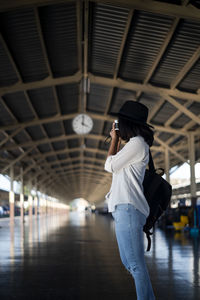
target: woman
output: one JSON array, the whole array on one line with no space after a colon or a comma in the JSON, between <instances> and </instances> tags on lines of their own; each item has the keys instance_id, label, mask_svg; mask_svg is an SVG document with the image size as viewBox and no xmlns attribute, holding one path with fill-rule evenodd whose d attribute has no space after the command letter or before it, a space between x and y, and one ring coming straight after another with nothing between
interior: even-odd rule
<instances>
[{"instance_id":1,"label":"woman","mask_svg":"<svg viewBox=\"0 0 200 300\"><path fill-rule=\"evenodd\" d=\"M137 297L138 300L151 300L155 299L144 257L143 236L143 228L149 213L149 207L144 195L142 185L146 168L149 158L149 148L153 142L153 132L150 128L151 126L147 124L148 110L146 106L140 103L132 101L126 101L117 114L119 123L119 131L115 130L115 122L110 133L112 139L105 164L105 170L109 172L113 173L111 188L109 192L106 196L109 212L111 212L115 222L115 231L121 259L123 264L133 277L135 282ZM126 142L125 146L119 151L120 138Z\"/></svg>"}]
</instances>

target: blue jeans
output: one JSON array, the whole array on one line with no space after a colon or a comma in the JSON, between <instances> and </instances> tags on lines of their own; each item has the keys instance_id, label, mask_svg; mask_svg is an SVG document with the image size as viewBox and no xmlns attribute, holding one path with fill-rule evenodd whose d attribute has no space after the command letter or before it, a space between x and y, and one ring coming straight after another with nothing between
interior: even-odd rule
<instances>
[{"instance_id":1,"label":"blue jeans","mask_svg":"<svg viewBox=\"0 0 200 300\"><path fill-rule=\"evenodd\" d=\"M137 298L139 300L153 300L155 299L151 283L145 261L144 257L143 234L143 226L146 221L146 217L138 210L131 204L120 204L116 206L115 210L112 214L115 222L115 231L119 249L121 259L126 269L130 272L134 279L136 288Z\"/></svg>"}]
</instances>

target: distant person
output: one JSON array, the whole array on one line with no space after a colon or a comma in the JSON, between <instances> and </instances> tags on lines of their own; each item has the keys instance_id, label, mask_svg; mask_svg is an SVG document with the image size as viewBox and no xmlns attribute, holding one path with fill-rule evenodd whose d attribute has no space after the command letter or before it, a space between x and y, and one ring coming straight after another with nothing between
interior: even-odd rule
<instances>
[{"instance_id":1,"label":"distant person","mask_svg":"<svg viewBox=\"0 0 200 300\"><path fill-rule=\"evenodd\" d=\"M120 130L116 130L114 121L110 135L112 139L105 164L105 170L113 174L111 187L109 192L106 196L109 212L111 212L115 223L115 231L121 259L126 269L130 272L134 279L136 288L137 300L153 300L155 298L144 257L143 232L143 227L149 214L149 207L143 192L143 181L146 167L149 160L149 148L153 142L153 132L150 125L147 124L148 108L144 105L140 103L132 101L126 101L117 114ZM120 139L125 141L125 146L119 151Z\"/></svg>"}]
</instances>

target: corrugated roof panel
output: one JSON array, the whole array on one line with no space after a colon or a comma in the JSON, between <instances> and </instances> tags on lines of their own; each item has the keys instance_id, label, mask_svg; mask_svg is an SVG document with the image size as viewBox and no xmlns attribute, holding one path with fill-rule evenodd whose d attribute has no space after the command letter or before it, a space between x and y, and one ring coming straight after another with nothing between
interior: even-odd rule
<instances>
[{"instance_id":1,"label":"corrugated roof panel","mask_svg":"<svg viewBox=\"0 0 200 300\"><path fill-rule=\"evenodd\" d=\"M4 147L7 147L15 145L14 141L12 140L8 140L4 145Z\"/></svg>"},{"instance_id":2,"label":"corrugated roof panel","mask_svg":"<svg viewBox=\"0 0 200 300\"><path fill-rule=\"evenodd\" d=\"M170 3L178 5L182 5L183 1L184 0L153 0L159 2Z\"/></svg>"},{"instance_id":3,"label":"corrugated roof panel","mask_svg":"<svg viewBox=\"0 0 200 300\"><path fill-rule=\"evenodd\" d=\"M69 84L67 85L60 85L56 87L57 91L62 114L66 114L76 112L78 111L79 92L79 88L78 84Z\"/></svg>"},{"instance_id":4,"label":"corrugated roof panel","mask_svg":"<svg viewBox=\"0 0 200 300\"><path fill-rule=\"evenodd\" d=\"M0 132L0 141L3 141L6 137L5 133L4 132ZM9 136L13 131L6 131L6 132Z\"/></svg>"},{"instance_id":5,"label":"corrugated roof panel","mask_svg":"<svg viewBox=\"0 0 200 300\"><path fill-rule=\"evenodd\" d=\"M199 89L200 85L200 58L196 63L190 70L178 86L179 89L186 91L195 92Z\"/></svg>"},{"instance_id":6,"label":"corrugated roof panel","mask_svg":"<svg viewBox=\"0 0 200 300\"><path fill-rule=\"evenodd\" d=\"M70 164L75 165L80 164L80 159L79 158L81 157L77 157L77 160L71 162L73 163ZM74 166L73 165L73 167L74 167Z\"/></svg>"},{"instance_id":7,"label":"corrugated roof panel","mask_svg":"<svg viewBox=\"0 0 200 300\"><path fill-rule=\"evenodd\" d=\"M194 102L188 109L193 113L196 115L200 115L200 102Z\"/></svg>"},{"instance_id":8,"label":"corrugated roof panel","mask_svg":"<svg viewBox=\"0 0 200 300\"><path fill-rule=\"evenodd\" d=\"M104 169L101 163L95 161L94 163L95 167L94 165L94 169L96 172L95 166L97 166L102 167L102 171L104 171ZM98 173L95 175L102 176L102 177L106 174Z\"/></svg>"},{"instance_id":9,"label":"corrugated roof panel","mask_svg":"<svg viewBox=\"0 0 200 300\"><path fill-rule=\"evenodd\" d=\"M161 145L157 142L156 141L156 140L154 140L153 145L159 147Z\"/></svg>"},{"instance_id":10,"label":"corrugated roof panel","mask_svg":"<svg viewBox=\"0 0 200 300\"><path fill-rule=\"evenodd\" d=\"M65 153L63 154L58 154L57 156L59 160L67 159L67 155Z\"/></svg>"},{"instance_id":11,"label":"corrugated roof panel","mask_svg":"<svg viewBox=\"0 0 200 300\"><path fill-rule=\"evenodd\" d=\"M84 160L84 164L87 164L92 166L93 164L94 163L89 160L88 161L86 157ZM84 166L84 172L85 170L85 169L93 171L92 170L92 168L90 167Z\"/></svg>"},{"instance_id":12,"label":"corrugated roof panel","mask_svg":"<svg viewBox=\"0 0 200 300\"><path fill-rule=\"evenodd\" d=\"M109 113L114 113L118 112L121 107L127 100L131 100L135 101L136 97L136 92L128 90L122 89L117 89L117 87L114 91L112 102L109 111Z\"/></svg>"},{"instance_id":13,"label":"corrugated roof panel","mask_svg":"<svg viewBox=\"0 0 200 300\"><path fill-rule=\"evenodd\" d=\"M2 13L0 15L0 22L3 36L7 44L19 70L24 82L32 81L41 80L48 76L48 74L43 55L35 20L34 10L30 9L22 9L24 10L19 10Z\"/></svg>"},{"instance_id":14,"label":"corrugated roof panel","mask_svg":"<svg viewBox=\"0 0 200 300\"><path fill-rule=\"evenodd\" d=\"M58 113L56 109L56 104L52 89L51 87L49 88L43 88L31 90L28 91L28 94L32 103L33 107L34 107L39 117L39 118L43 118L52 116Z\"/></svg>"},{"instance_id":15,"label":"corrugated roof panel","mask_svg":"<svg viewBox=\"0 0 200 300\"><path fill-rule=\"evenodd\" d=\"M49 156L45 159L49 162L53 162L57 160L55 159L57 159L55 155L51 155L53 156Z\"/></svg>"},{"instance_id":16,"label":"corrugated roof panel","mask_svg":"<svg viewBox=\"0 0 200 300\"><path fill-rule=\"evenodd\" d=\"M195 126L190 127L190 130L196 131L195 130L199 129L200 125L198 124L193 125ZM198 154L197 158L199 156Z\"/></svg>"},{"instance_id":17,"label":"corrugated roof panel","mask_svg":"<svg viewBox=\"0 0 200 300\"><path fill-rule=\"evenodd\" d=\"M78 151L73 151L75 152L70 152L70 156L71 158L78 157L80 156L80 152Z\"/></svg>"},{"instance_id":18,"label":"corrugated roof panel","mask_svg":"<svg viewBox=\"0 0 200 300\"><path fill-rule=\"evenodd\" d=\"M0 125L3 125L1 126L5 125L14 124L16 122L14 118L13 120L13 118L9 113L5 107L0 100Z\"/></svg>"},{"instance_id":19,"label":"corrugated roof panel","mask_svg":"<svg viewBox=\"0 0 200 300\"><path fill-rule=\"evenodd\" d=\"M84 151L84 155L85 157L89 157L94 158L95 157L95 153L91 152Z\"/></svg>"},{"instance_id":20,"label":"corrugated roof panel","mask_svg":"<svg viewBox=\"0 0 200 300\"><path fill-rule=\"evenodd\" d=\"M46 153L51 151L50 145L48 144L39 144L41 145L37 146L40 152L42 153Z\"/></svg>"},{"instance_id":21,"label":"corrugated roof panel","mask_svg":"<svg viewBox=\"0 0 200 300\"><path fill-rule=\"evenodd\" d=\"M106 106L111 89L110 87L106 87L101 85L95 84L91 84L90 89L90 93L88 94L87 101L87 110L89 111L96 112L100 112L100 113L105 111Z\"/></svg>"},{"instance_id":22,"label":"corrugated roof panel","mask_svg":"<svg viewBox=\"0 0 200 300\"><path fill-rule=\"evenodd\" d=\"M90 27L89 40L89 70L95 74L103 74L107 76L113 76L114 73L119 51L127 21L129 10L125 8L118 7L105 4L95 3L91 12L92 24Z\"/></svg>"},{"instance_id":23,"label":"corrugated roof panel","mask_svg":"<svg viewBox=\"0 0 200 300\"><path fill-rule=\"evenodd\" d=\"M15 70L13 68L11 63L1 42L1 39L0 42L0 79L0 86L6 86L15 84L18 80Z\"/></svg>"},{"instance_id":24,"label":"corrugated roof panel","mask_svg":"<svg viewBox=\"0 0 200 300\"><path fill-rule=\"evenodd\" d=\"M63 134L63 130L62 130L60 122L52 122L50 123L44 124L44 127L47 133L50 138L53 137L59 136Z\"/></svg>"},{"instance_id":25,"label":"corrugated roof panel","mask_svg":"<svg viewBox=\"0 0 200 300\"><path fill-rule=\"evenodd\" d=\"M125 79L132 80L139 82L143 82L151 68L159 53L161 47L164 42L167 35L173 22L173 18L162 15L155 14L144 12L136 12L133 19L127 41L126 46L122 60L120 69L119 76Z\"/></svg>"},{"instance_id":26,"label":"corrugated roof panel","mask_svg":"<svg viewBox=\"0 0 200 300\"><path fill-rule=\"evenodd\" d=\"M96 158L101 159L102 159L102 160L105 164L105 160L106 154L105 155L98 153L96 154Z\"/></svg>"},{"instance_id":27,"label":"corrugated roof panel","mask_svg":"<svg viewBox=\"0 0 200 300\"><path fill-rule=\"evenodd\" d=\"M171 146L173 145L176 144L186 138L183 136L178 136L180 137L177 137L168 145Z\"/></svg>"},{"instance_id":28,"label":"corrugated roof panel","mask_svg":"<svg viewBox=\"0 0 200 300\"><path fill-rule=\"evenodd\" d=\"M61 166L57 163L56 164L52 164L51 167L52 169L56 169Z\"/></svg>"},{"instance_id":29,"label":"corrugated roof panel","mask_svg":"<svg viewBox=\"0 0 200 300\"><path fill-rule=\"evenodd\" d=\"M65 141L61 141L59 142L53 142L52 145L55 151L56 150L61 150L66 148L65 143Z\"/></svg>"},{"instance_id":30,"label":"corrugated roof panel","mask_svg":"<svg viewBox=\"0 0 200 300\"><path fill-rule=\"evenodd\" d=\"M54 77L66 76L74 74L78 70L77 47L77 31L76 8L76 3L71 3L69 4L63 4L51 5L39 8L39 12L44 39L47 46L47 50L51 67Z\"/></svg>"},{"instance_id":31,"label":"corrugated roof panel","mask_svg":"<svg viewBox=\"0 0 200 300\"><path fill-rule=\"evenodd\" d=\"M100 141L99 145L99 149L104 150L108 151L107 150L109 149L110 143L105 143L102 141Z\"/></svg>"},{"instance_id":32,"label":"corrugated roof panel","mask_svg":"<svg viewBox=\"0 0 200 300\"><path fill-rule=\"evenodd\" d=\"M16 135L15 135L13 139L18 143L22 143L30 141L30 138L28 138L26 133L23 131L20 132Z\"/></svg>"},{"instance_id":33,"label":"corrugated roof panel","mask_svg":"<svg viewBox=\"0 0 200 300\"><path fill-rule=\"evenodd\" d=\"M66 162L65 165L66 166L68 166L72 164L70 162Z\"/></svg>"},{"instance_id":34,"label":"corrugated roof panel","mask_svg":"<svg viewBox=\"0 0 200 300\"><path fill-rule=\"evenodd\" d=\"M187 104L185 103L189 100L185 99L181 99L176 97L171 97L173 98L179 103L182 105Z\"/></svg>"},{"instance_id":35,"label":"corrugated roof panel","mask_svg":"<svg viewBox=\"0 0 200 300\"><path fill-rule=\"evenodd\" d=\"M29 154L30 155L37 155L38 153L38 151L36 149L35 147L34 150L33 148ZM30 145L29 147L23 147L24 151L28 151L30 149Z\"/></svg>"},{"instance_id":36,"label":"corrugated roof panel","mask_svg":"<svg viewBox=\"0 0 200 300\"><path fill-rule=\"evenodd\" d=\"M158 138L165 142L166 141L173 136L173 134L164 132L163 132L161 133L160 133L158 137L160 137Z\"/></svg>"},{"instance_id":37,"label":"corrugated roof panel","mask_svg":"<svg viewBox=\"0 0 200 300\"><path fill-rule=\"evenodd\" d=\"M14 156L16 158L22 154L22 152L18 149L14 149L9 151L12 156L12 160Z\"/></svg>"},{"instance_id":38,"label":"corrugated roof panel","mask_svg":"<svg viewBox=\"0 0 200 300\"><path fill-rule=\"evenodd\" d=\"M104 125L103 135L108 136L109 136L110 132L112 128L112 122L105 122Z\"/></svg>"},{"instance_id":39,"label":"corrugated roof panel","mask_svg":"<svg viewBox=\"0 0 200 300\"><path fill-rule=\"evenodd\" d=\"M182 115L176 119L172 124L171 122L171 127L178 128L183 128L184 126L185 125L190 121L192 120L184 114L180 114Z\"/></svg>"},{"instance_id":40,"label":"corrugated roof panel","mask_svg":"<svg viewBox=\"0 0 200 300\"><path fill-rule=\"evenodd\" d=\"M157 124L164 125L164 124L169 118L169 116L173 115L177 110L173 105L165 101L161 108L159 110L156 114L151 121L153 124Z\"/></svg>"},{"instance_id":41,"label":"corrugated roof panel","mask_svg":"<svg viewBox=\"0 0 200 300\"><path fill-rule=\"evenodd\" d=\"M171 82L173 81L192 56L199 46L200 36L200 23L196 23L191 21L185 20L181 20L174 36L169 45L167 50L162 59L153 77L151 78L150 83L161 86L165 86L169 87Z\"/></svg>"},{"instance_id":42,"label":"corrugated roof panel","mask_svg":"<svg viewBox=\"0 0 200 300\"><path fill-rule=\"evenodd\" d=\"M157 103L160 99L160 95L156 94L146 93L142 93L139 99L139 103L140 102L148 107L149 111L150 112L157 104Z\"/></svg>"},{"instance_id":43,"label":"corrugated roof panel","mask_svg":"<svg viewBox=\"0 0 200 300\"><path fill-rule=\"evenodd\" d=\"M75 133L73 129L72 128L72 119L68 120L65 120L64 123L65 132L67 135L74 134Z\"/></svg>"},{"instance_id":44,"label":"corrugated roof panel","mask_svg":"<svg viewBox=\"0 0 200 300\"><path fill-rule=\"evenodd\" d=\"M99 141L94 139L87 139L89 138L85 139L85 143L86 147L93 148L97 148L98 146Z\"/></svg>"},{"instance_id":45,"label":"corrugated roof panel","mask_svg":"<svg viewBox=\"0 0 200 300\"><path fill-rule=\"evenodd\" d=\"M22 122L34 119L34 115L30 107L27 102L26 98L23 92L15 92L17 93L7 94L2 97L5 99L6 103L13 113L18 120Z\"/></svg>"},{"instance_id":46,"label":"corrugated roof panel","mask_svg":"<svg viewBox=\"0 0 200 300\"><path fill-rule=\"evenodd\" d=\"M101 135L101 134L103 123L105 121L99 120L94 119L93 122L93 127L91 133L92 134L97 134Z\"/></svg>"},{"instance_id":47,"label":"corrugated roof panel","mask_svg":"<svg viewBox=\"0 0 200 300\"><path fill-rule=\"evenodd\" d=\"M65 167L69 165L67 162L62 162L64 163L60 162L62 164L59 164L63 167ZM79 163L79 160L75 160L77 161L73 161L72 164L72 165L75 164ZM71 164L70 163L70 165L71 165Z\"/></svg>"},{"instance_id":48,"label":"corrugated roof panel","mask_svg":"<svg viewBox=\"0 0 200 300\"><path fill-rule=\"evenodd\" d=\"M80 142L78 138L76 139L72 139L68 140L68 144L69 148L75 148L80 146L79 143Z\"/></svg>"},{"instance_id":49,"label":"corrugated roof panel","mask_svg":"<svg viewBox=\"0 0 200 300\"><path fill-rule=\"evenodd\" d=\"M80 167L79 166L77 167L74 166L72 170L75 170L73 171L78 170L79 172Z\"/></svg>"},{"instance_id":50,"label":"corrugated roof panel","mask_svg":"<svg viewBox=\"0 0 200 300\"><path fill-rule=\"evenodd\" d=\"M45 135L44 137L44 135L40 127L41 126L29 126L31 127L27 127L27 131L30 135L33 140L39 140L46 137Z\"/></svg>"}]
</instances>

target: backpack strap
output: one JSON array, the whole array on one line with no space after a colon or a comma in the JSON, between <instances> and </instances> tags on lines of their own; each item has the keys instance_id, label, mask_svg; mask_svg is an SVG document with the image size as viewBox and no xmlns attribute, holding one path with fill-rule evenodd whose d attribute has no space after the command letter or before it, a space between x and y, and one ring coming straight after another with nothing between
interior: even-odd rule
<instances>
[{"instance_id":1,"label":"backpack strap","mask_svg":"<svg viewBox=\"0 0 200 300\"><path fill-rule=\"evenodd\" d=\"M148 164L150 173L151 172L155 172L155 168L152 156L150 149L149 150L149 163Z\"/></svg>"},{"instance_id":2,"label":"backpack strap","mask_svg":"<svg viewBox=\"0 0 200 300\"><path fill-rule=\"evenodd\" d=\"M151 245L151 239L150 235L154 234L152 233L154 232L150 232L148 229L146 232L145 230L146 237L148 241L147 250L146 249L147 252L150 251Z\"/></svg>"},{"instance_id":3,"label":"backpack strap","mask_svg":"<svg viewBox=\"0 0 200 300\"><path fill-rule=\"evenodd\" d=\"M147 240L148 240L147 250L145 251L150 251L151 245L151 237L150 237L153 233L154 232L150 232L144 225L143 231L145 232ZM156 169L155 171L155 168L152 156L150 149L149 150L149 164L148 162L149 170L150 172L155 173Z\"/></svg>"}]
</instances>

